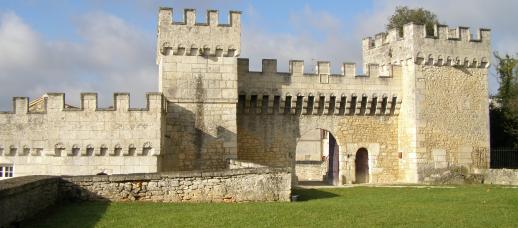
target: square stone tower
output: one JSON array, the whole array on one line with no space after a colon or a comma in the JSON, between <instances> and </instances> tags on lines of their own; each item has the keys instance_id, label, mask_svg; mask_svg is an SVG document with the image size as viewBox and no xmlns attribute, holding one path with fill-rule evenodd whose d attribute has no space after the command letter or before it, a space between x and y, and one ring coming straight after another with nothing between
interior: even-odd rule
<instances>
[{"instance_id":1,"label":"square stone tower","mask_svg":"<svg viewBox=\"0 0 518 228\"><path fill-rule=\"evenodd\" d=\"M473 36L467 27L450 28L441 25L435 26L433 35L427 36L424 25L409 24L403 27L403 37L399 37L399 31L393 30L363 40L363 53L364 63L376 63L380 65L402 65L402 103L399 117L398 136L399 150L403 157L399 164L405 182L428 182L454 172L473 173L482 168L489 168L489 125L488 102L488 60L491 54L490 43L490 31L486 29L479 29L477 36Z\"/></svg>"},{"instance_id":2,"label":"square stone tower","mask_svg":"<svg viewBox=\"0 0 518 228\"><path fill-rule=\"evenodd\" d=\"M207 11L207 19L205 23L196 23L195 9L185 9L183 22L172 22L172 8L160 8L159 13L157 44L157 63L159 67L159 87L168 102L167 108L166 127L164 132L163 153L160 159L160 171L206 169L217 169L226 168L227 159L237 157L236 118L236 104L238 100L237 87L237 57L240 51L240 12L231 11L229 15L229 24L219 24L218 19L218 12L214 10Z\"/></svg>"}]
</instances>

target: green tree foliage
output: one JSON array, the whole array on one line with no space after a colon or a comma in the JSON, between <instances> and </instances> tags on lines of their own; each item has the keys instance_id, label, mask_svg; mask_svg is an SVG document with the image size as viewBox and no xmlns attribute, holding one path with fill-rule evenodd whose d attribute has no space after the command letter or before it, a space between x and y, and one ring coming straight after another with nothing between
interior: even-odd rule
<instances>
[{"instance_id":1,"label":"green tree foliage","mask_svg":"<svg viewBox=\"0 0 518 228\"><path fill-rule=\"evenodd\" d=\"M429 11L422 8L411 9L405 6L404 7L398 6L395 10L394 14L389 18L389 22L386 26L387 31L388 30L396 28L399 32L402 37L403 33L403 27L404 25L412 22L416 24L421 24L426 26L427 35L434 35L434 25L439 24L438 21L437 16L433 13Z\"/></svg>"},{"instance_id":2,"label":"green tree foliage","mask_svg":"<svg viewBox=\"0 0 518 228\"><path fill-rule=\"evenodd\" d=\"M498 105L493 105L490 110L491 120L491 141L492 147L504 147L511 146L518 147L518 73L517 69L518 65L518 59L509 55L501 56L495 53L495 57L497 61L496 69L500 85L497 96L495 96L496 104Z\"/></svg>"}]
</instances>

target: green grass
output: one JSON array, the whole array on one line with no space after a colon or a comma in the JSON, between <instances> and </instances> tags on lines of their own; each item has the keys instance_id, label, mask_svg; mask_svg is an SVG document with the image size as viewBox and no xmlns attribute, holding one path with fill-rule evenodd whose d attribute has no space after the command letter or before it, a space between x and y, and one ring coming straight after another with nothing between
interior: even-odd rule
<instances>
[{"instance_id":1,"label":"green grass","mask_svg":"<svg viewBox=\"0 0 518 228\"><path fill-rule=\"evenodd\" d=\"M365 187L307 190L295 190L296 194L301 194L301 201L290 203L235 203L231 204L221 203L185 203L181 204L171 203L152 203L142 202L114 203L88 202L62 205L37 216L37 218L21 225L31 227L193 227L352 227L395 226L418 227L518 227L518 189L486 186L462 186L454 188L409 188Z\"/></svg>"}]
</instances>

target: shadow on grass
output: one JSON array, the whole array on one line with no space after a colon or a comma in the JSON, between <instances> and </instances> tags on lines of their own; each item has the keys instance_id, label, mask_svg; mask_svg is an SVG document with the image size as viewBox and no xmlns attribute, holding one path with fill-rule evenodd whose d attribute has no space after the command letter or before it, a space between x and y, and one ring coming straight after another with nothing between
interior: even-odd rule
<instances>
[{"instance_id":1,"label":"shadow on grass","mask_svg":"<svg viewBox=\"0 0 518 228\"><path fill-rule=\"evenodd\" d=\"M329 198L338 197L339 195L329 192L317 189L293 189L293 194L295 195L299 195L299 201L306 201Z\"/></svg>"},{"instance_id":2,"label":"shadow on grass","mask_svg":"<svg viewBox=\"0 0 518 228\"><path fill-rule=\"evenodd\" d=\"M37 214L31 218L22 222L19 227L90 227L94 227L98 223L105 213L110 203L97 201L98 202L69 202L59 203Z\"/></svg>"},{"instance_id":3,"label":"shadow on grass","mask_svg":"<svg viewBox=\"0 0 518 228\"><path fill-rule=\"evenodd\" d=\"M67 180L61 179L59 185L59 189L57 193L57 198L55 204L26 219L19 224L19 227L94 227L104 215L110 203L108 199L97 193L89 190Z\"/></svg>"}]
</instances>

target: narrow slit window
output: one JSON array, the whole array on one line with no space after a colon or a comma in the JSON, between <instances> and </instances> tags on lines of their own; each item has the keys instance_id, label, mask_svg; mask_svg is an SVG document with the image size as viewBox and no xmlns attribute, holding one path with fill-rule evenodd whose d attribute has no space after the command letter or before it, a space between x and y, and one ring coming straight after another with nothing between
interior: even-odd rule
<instances>
[{"instance_id":1,"label":"narrow slit window","mask_svg":"<svg viewBox=\"0 0 518 228\"><path fill-rule=\"evenodd\" d=\"M264 114L267 114L268 113L269 97L268 95L264 95L262 101L262 105L261 109L262 108L261 112Z\"/></svg>"},{"instance_id":2,"label":"narrow slit window","mask_svg":"<svg viewBox=\"0 0 518 228\"><path fill-rule=\"evenodd\" d=\"M298 115L301 115L303 107L303 101L304 97L302 96L297 96L296 107L296 111L294 112Z\"/></svg>"},{"instance_id":3,"label":"narrow slit window","mask_svg":"<svg viewBox=\"0 0 518 228\"><path fill-rule=\"evenodd\" d=\"M284 110L284 114L290 114L291 108L291 101L292 97L290 96L286 96Z\"/></svg>"},{"instance_id":4,"label":"narrow slit window","mask_svg":"<svg viewBox=\"0 0 518 228\"><path fill-rule=\"evenodd\" d=\"M308 99L307 114L311 114L313 113L314 105L314 96L309 96Z\"/></svg>"},{"instance_id":5,"label":"narrow slit window","mask_svg":"<svg viewBox=\"0 0 518 228\"><path fill-rule=\"evenodd\" d=\"M356 110L357 102L357 97L355 96L353 96L351 100L350 110L349 111L349 115L354 115Z\"/></svg>"},{"instance_id":6,"label":"narrow slit window","mask_svg":"<svg viewBox=\"0 0 518 228\"><path fill-rule=\"evenodd\" d=\"M329 115L333 115L335 111L336 107L336 98L335 96L331 96L330 98L329 105L328 113Z\"/></svg>"},{"instance_id":7,"label":"narrow slit window","mask_svg":"<svg viewBox=\"0 0 518 228\"><path fill-rule=\"evenodd\" d=\"M275 114L277 114L279 112L280 106L280 96L274 96L273 112Z\"/></svg>"},{"instance_id":8,"label":"narrow slit window","mask_svg":"<svg viewBox=\"0 0 518 228\"><path fill-rule=\"evenodd\" d=\"M245 104L246 100L246 95L239 95L238 100L238 110L236 110L240 113L244 113Z\"/></svg>"},{"instance_id":9,"label":"narrow slit window","mask_svg":"<svg viewBox=\"0 0 518 228\"><path fill-rule=\"evenodd\" d=\"M258 96L257 95L253 95L251 96L250 105L250 113L252 114L256 114L257 112L257 100Z\"/></svg>"}]
</instances>

